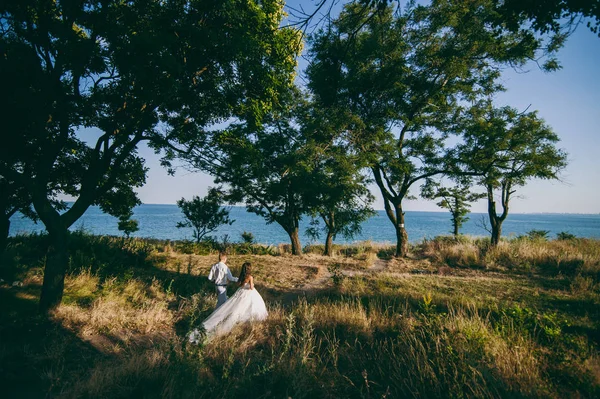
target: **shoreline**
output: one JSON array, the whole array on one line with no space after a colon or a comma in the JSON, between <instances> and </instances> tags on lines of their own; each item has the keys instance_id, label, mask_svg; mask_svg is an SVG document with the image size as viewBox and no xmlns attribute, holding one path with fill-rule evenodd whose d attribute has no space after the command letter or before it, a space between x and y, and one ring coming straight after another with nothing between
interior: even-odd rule
<instances>
[{"instance_id":1,"label":"shoreline","mask_svg":"<svg viewBox=\"0 0 600 399\"><path fill-rule=\"evenodd\" d=\"M548 231L549 238L553 238L558 234L564 232L580 237L593 238L600 238L600 215L586 214L516 214L509 214L503 225L503 237L510 238L526 234L532 230ZM178 207L173 205L146 204L135 208L132 218L138 221L140 230L131 235L138 238L180 240L192 240L192 229L176 229L177 222L182 221L183 217ZM247 211L242 207L233 207L230 214L233 224L219 227L216 231L209 234L221 241L226 234L228 241L241 241L241 234L245 232L252 233L256 241L270 246L288 242L289 238L283 229L277 224L267 224L263 218ZM407 211L405 221L409 239L412 244L422 241L424 238L431 239L437 236L450 235L452 226L450 212ZM361 224L362 232L348 239L340 235L334 242L341 244L350 244L368 240L379 243L396 242L395 230L384 212L379 211L376 215ZM97 207L92 207L71 227L71 231L82 230L97 235L107 235L118 236L123 234L117 229L118 219L104 213ZM9 235L13 236L45 231L44 225L40 221L36 224L16 213L11 219ZM484 221L489 225L486 214L471 213L469 220L465 222L460 231L463 235L487 238L488 234L482 226ZM300 222L300 239L302 243L318 243L325 238L323 233L320 239L315 240L305 233L311 219L305 216Z\"/></svg>"}]
</instances>

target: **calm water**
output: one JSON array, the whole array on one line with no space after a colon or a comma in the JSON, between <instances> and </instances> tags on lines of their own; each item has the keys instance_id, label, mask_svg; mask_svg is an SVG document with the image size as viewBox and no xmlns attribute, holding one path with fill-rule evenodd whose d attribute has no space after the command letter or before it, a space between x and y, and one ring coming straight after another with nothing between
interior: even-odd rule
<instances>
[{"instance_id":1,"label":"calm water","mask_svg":"<svg viewBox=\"0 0 600 399\"><path fill-rule=\"evenodd\" d=\"M503 226L503 236L520 235L534 229L550 231L550 237L554 238L557 232L565 231L580 237L591 237L600 238L600 215L558 214L509 214ZM183 239L192 239L191 229L179 229L174 226L183 219L177 205L162 205L146 204L135 208L133 218L138 220L140 229L134 236L176 240ZM240 234L245 231L251 232L258 242L266 244L278 244L289 240L284 230L277 224L267 225L262 218L248 212L242 207L232 207L230 217L236 221L230 226L223 226L213 234L219 237L228 233L230 241L241 241ZM440 235L450 234L451 225L449 212L413 212L407 211L405 223L411 242ZM117 229L117 219L104 213L97 207L92 207L72 226L72 230L81 229L97 235L119 235L123 234ZM356 237L353 241L368 240L379 242L395 242L395 231L382 210L378 214L364 223L362 235ZM40 232L45 230L42 223L37 225L27 219L15 215L11 221L10 235L24 234L36 231ZM462 228L461 233L472 235L484 236L488 233L477 225L483 214L471 214L470 219ZM307 226L308 218L301 222L302 244L312 242L303 233ZM336 242L341 243L346 242L340 237Z\"/></svg>"}]
</instances>

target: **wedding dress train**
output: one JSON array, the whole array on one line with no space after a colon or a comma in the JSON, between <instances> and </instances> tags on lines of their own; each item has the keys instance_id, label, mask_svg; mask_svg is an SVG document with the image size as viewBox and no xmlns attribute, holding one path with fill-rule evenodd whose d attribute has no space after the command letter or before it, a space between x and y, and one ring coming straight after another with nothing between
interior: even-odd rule
<instances>
[{"instance_id":1,"label":"wedding dress train","mask_svg":"<svg viewBox=\"0 0 600 399\"><path fill-rule=\"evenodd\" d=\"M230 331L235 324L248 321L258 321L266 319L268 314L264 301L256 289L250 289L250 284L247 283L236 291L234 295L218 308L201 323L208 336L216 335L220 335ZM200 332L196 328L189 336L190 343L198 343L200 338Z\"/></svg>"}]
</instances>

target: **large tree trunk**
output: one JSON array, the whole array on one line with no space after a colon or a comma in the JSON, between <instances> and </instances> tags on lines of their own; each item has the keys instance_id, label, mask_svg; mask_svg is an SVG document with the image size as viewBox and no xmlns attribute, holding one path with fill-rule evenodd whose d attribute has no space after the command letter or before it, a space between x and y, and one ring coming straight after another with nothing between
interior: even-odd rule
<instances>
[{"instance_id":1,"label":"large tree trunk","mask_svg":"<svg viewBox=\"0 0 600 399\"><path fill-rule=\"evenodd\" d=\"M7 244L10 227L10 219L7 217L3 216L0 220L0 257L3 255Z\"/></svg>"},{"instance_id":2,"label":"large tree trunk","mask_svg":"<svg viewBox=\"0 0 600 399\"><path fill-rule=\"evenodd\" d=\"M45 313L55 308L61 303L64 289L64 282L68 264L68 229L65 226L49 229L50 247L44 271L44 276L42 290L40 300L40 312Z\"/></svg>"},{"instance_id":3,"label":"large tree trunk","mask_svg":"<svg viewBox=\"0 0 600 399\"><path fill-rule=\"evenodd\" d=\"M408 250L408 235L404 223L404 213L400 204L395 207L396 213L396 218L397 222L395 225L397 240L396 250L395 257L406 257Z\"/></svg>"},{"instance_id":4,"label":"large tree trunk","mask_svg":"<svg viewBox=\"0 0 600 399\"><path fill-rule=\"evenodd\" d=\"M302 253L302 249L299 237L298 228L299 227L296 227L288 231L288 235L289 235L291 241L292 251L292 255L301 255Z\"/></svg>"},{"instance_id":5,"label":"large tree trunk","mask_svg":"<svg viewBox=\"0 0 600 399\"><path fill-rule=\"evenodd\" d=\"M69 226L80 217L83 212L88 208L92 201L82 204L81 196L70 209L62 215L58 213L47 198L46 193L42 191L32 191L34 208L44 224L48 233L50 244L44 270L44 275L39 307L40 312L44 314L54 309L61 303L63 295L65 275L68 267L69 259L68 252ZM76 206L78 213L73 211Z\"/></svg>"},{"instance_id":6,"label":"large tree trunk","mask_svg":"<svg viewBox=\"0 0 600 399\"><path fill-rule=\"evenodd\" d=\"M332 252L333 252L332 248L333 244L333 232L329 230L328 230L326 239L325 244L324 255L327 256L332 256Z\"/></svg>"}]
</instances>

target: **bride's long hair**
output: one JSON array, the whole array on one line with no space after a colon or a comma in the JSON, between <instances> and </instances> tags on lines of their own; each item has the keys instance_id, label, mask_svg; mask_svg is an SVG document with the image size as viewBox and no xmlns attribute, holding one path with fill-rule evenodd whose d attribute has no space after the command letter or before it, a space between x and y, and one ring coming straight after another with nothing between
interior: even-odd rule
<instances>
[{"instance_id":1,"label":"bride's long hair","mask_svg":"<svg viewBox=\"0 0 600 399\"><path fill-rule=\"evenodd\" d=\"M240 286L242 286L249 281L249 279L251 276L252 267L250 262L244 262L242 266L241 272L238 281Z\"/></svg>"}]
</instances>

